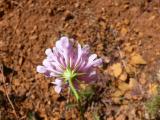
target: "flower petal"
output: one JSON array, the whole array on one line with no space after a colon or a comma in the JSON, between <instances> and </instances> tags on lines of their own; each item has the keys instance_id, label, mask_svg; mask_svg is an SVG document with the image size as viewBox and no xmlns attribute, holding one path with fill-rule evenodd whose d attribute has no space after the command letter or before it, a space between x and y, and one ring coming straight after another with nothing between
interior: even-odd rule
<instances>
[{"instance_id":1,"label":"flower petal","mask_svg":"<svg viewBox=\"0 0 160 120\"><path fill-rule=\"evenodd\" d=\"M58 79L54 79L56 80L52 82L54 84L58 86L61 86L62 84L62 80Z\"/></svg>"},{"instance_id":2,"label":"flower petal","mask_svg":"<svg viewBox=\"0 0 160 120\"><path fill-rule=\"evenodd\" d=\"M61 92L62 86L62 80L58 79L57 79L53 82L52 83L57 86L55 86L55 91L59 94Z\"/></svg>"},{"instance_id":3,"label":"flower petal","mask_svg":"<svg viewBox=\"0 0 160 120\"><path fill-rule=\"evenodd\" d=\"M50 74L49 75L53 77L59 77L59 74L53 73L55 72L50 72Z\"/></svg>"},{"instance_id":4,"label":"flower petal","mask_svg":"<svg viewBox=\"0 0 160 120\"><path fill-rule=\"evenodd\" d=\"M96 75L96 71L92 71L89 75L90 77L94 75Z\"/></svg>"},{"instance_id":5,"label":"flower petal","mask_svg":"<svg viewBox=\"0 0 160 120\"><path fill-rule=\"evenodd\" d=\"M36 68L37 72L42 73L46 73L47 71L47 69L43 66L39 65L38 67L37 65L37 70Z\"/></svg>"},{"instance_id":6,"label":"flower petal","mask_svg":"<svg viewBox=\"0 0 160 120\"><path fill-rule=\"evenodd\" d=\"M49 56L51 54L53 54L51 49L49 48L45 50L45 54Z\"/></svg>"},{"instance_id":7,"label":"flower petal","mask_svg":"<svg viewBox=\"0 0 160 120\"><path fill-rule=\"evenodd\" d=\"M102 64L102 59L100 57L98 60L97 58L94 62L93 60L93 66L96 67Z\"/></svg>"},{"instance_id":8,"label":"flower petal","mask_svg":"<svg viewBox=\"0 0 160 120\"><path fill-rule=\"evenodd\" d=\"M54 90L55 88L55 92L57 92L59 94L60 93L62 88L58 86L55 86Z\"/></svg>"},{"instance_id":9,"label":"flower petal","mask_svg":"<svg viewBox=\"0 0 160 120\"><path fill-rule=\"evenodd\" d=\"M84 45L84 47L82 49L84 57L86 57L86 55L88 55L90 51L90 49L89 45Z\"/></svg>"},{"instance_id":10,"label":"flower petal","mask_svg":"<svg viewBox=\"0 0 160 120\"><path fill-rule=\"evenodd\" d=\"M62 74L62 70L61 72L58 68L57 70L58 66L57 64L53 65L52 62L49 62L48 59L44 59L43 62L43 64L48 71L53 72L56 74Z\"/></svg>"},{"instance_id":11,"label":"flower petal","mask_svg":"<svg viewBox=\"0 0 160 120\"><path fill-rule=\"evenodd\" d=\"M89 58L89 62L93 62L97 57L97 55L96 54L92 54Z\"/></svg>"},{"instance_id":12,"label":"flower petal","mask_svg":"<svg viewBox=\"0 0 160 120\"><path fill-rule=\"evenodd\" d=\"M73 48L73 44L70 42L68 37L61 37L59 41L56 42L56 47L59 53L64 57L66 65L67 64L68 65L70 61L70 56L72 51L73 53L73 49L71 48Z\"/></svg>"},{"instance_id":13,"label":"flower petal","mask_svg":"<svg viewBox=\"0 0 160 120\"><path fill-rule=\"evenodd\" d=\"M78 59L73 60L75 61L74 64L75 62L74 67L75 71L77 69L81 70L79 69L81 68L85 65L86 65L87 62L85 62L89 60L88 59L89 49L90 49L88 45L85 45L82 49L81 46L82 45L78 44L77 53L76 51L77 55L76 54L77 58Z\"/></svg>"},{"instance_id":14,"label":"flower petal","mask_svg":"<svg viewBox=\"0 0 160 120\"><path fill-rule=\"evenodd\" d=\"M70 47L70 45L68 37L61 37L60 40L59 39L56 43L56 48L58 48L58 49L63 51L65 47L66 48Z\"/></svg>"},{"instance_id":15,"label":"flower petal","mask_svg":"<svg viewBox=\"0 0 160 120\"><path fill-rule=\"evenodd\" d=\"M45 67L53 69L52 68L50 62L46 59L44 59L43 62L42 62Z\"/></svg>"},{"instance_id":16,"label":"flower petal","mask_svg":"<svg viewBox=\"0 0 160 120\"><path fill-rule=\"evenodd\" d=\"M91 71L90 73L84 76L81 76L77 79L84 81L86 83L88 83L95 82L97 79L96 71Z\"/></svg>"}]
</instances>

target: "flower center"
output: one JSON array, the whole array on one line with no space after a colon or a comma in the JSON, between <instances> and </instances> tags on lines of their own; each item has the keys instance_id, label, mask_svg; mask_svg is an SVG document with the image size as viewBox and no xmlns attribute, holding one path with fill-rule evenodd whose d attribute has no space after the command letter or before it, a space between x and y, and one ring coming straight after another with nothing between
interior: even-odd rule
<instances>
[{"instance_id":1,"label":"flower center","mask_svg":"<svg viewBox=\"0 0 160 120\"><path fill-rule=\"evenodd\" d=\"M74 79L77 75L75 71L70 69L71 68L67 68L63 74L63 78L66 80Z\"/></svg>"}]
</instances>

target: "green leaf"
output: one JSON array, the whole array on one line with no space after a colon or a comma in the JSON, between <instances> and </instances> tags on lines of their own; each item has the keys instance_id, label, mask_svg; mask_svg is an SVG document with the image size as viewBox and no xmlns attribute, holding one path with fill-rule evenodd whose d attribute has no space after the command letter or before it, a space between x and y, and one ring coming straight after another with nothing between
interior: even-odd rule
<instances>
[{"instance_id":1,"label":"green leaf","mask_svg":"<svg viewBox=\"0 0 160 120\"><path fill-rule=\"evenodd\" d=\"M69 109L73 108L77 106L77 104L72 103L68 103L64 106L68 109Z\"/></svg>"},{"instance_id":2,"label":"green leaf","mask_svg":"<svg viewBox=\"0 0 160 120\"><path fill-rule=\"evenodd\" d=\"M85 90L81 91L80 92L81 97L89 99L91 99L94 94L94 89L93 91L92 87L87 87Z\"/></svg>"},{"instance_id":3,"label":"green leaf","mask_svg":"<svg viewBox=\"0 0 160 120\"><path fill-rule=\"evenodd\" d=\"M28 115L28 120L36 120L36 119L35 115L33 111L28 112L28 113L27 117Z\"/></svg>"},{"instance_id":4,"label":"green leaf","mask_svg":"<svg viewBox=\"0 0 160 120\"><path fill-rule=\"evenodd\" d=\"M155 96L150 100L146 103L146 106L147 110L151 116L156 117L157 113L158 115L158 111L160 108L160 95L156 95L158 96Z\"/></svg>"},{"instance_id":5,"label":"green leaf","mask_svg":"<svg viewBox=\"0 0 160 120\"><path fill-rule=\"evenodd\" d=\"M100 118L95 111L93 114L93 119L96 120L100 120Z\"/></svg>"}]
</instances>

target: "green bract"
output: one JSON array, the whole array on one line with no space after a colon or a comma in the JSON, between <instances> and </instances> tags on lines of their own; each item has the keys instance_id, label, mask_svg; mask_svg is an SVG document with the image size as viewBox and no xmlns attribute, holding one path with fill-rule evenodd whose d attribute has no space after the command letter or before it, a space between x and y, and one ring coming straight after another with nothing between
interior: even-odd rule
<instances>
[{"instance_id":1,"label":"green bract","mask_svg":"<svg viewBox=\"0 0 160 120\"><path fill-rule=\"evenodd\" d=\"M77 75L77 73L73 70L72 70L68 67L64 72L62 76L65 80L67 80L74 79Z\"/></svg>"}]
</instances>

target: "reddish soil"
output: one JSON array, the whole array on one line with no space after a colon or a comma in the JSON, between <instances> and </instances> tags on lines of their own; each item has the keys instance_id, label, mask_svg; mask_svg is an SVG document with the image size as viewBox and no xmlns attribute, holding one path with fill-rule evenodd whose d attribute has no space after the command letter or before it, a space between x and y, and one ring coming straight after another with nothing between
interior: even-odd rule
<instances>
[{"instance_id":1,"label":"reddish soil","mask_svg":"<svg viewBox=\"0 0 160 120\"><path fill-rule=\"evenodd\" d=\"M86 106L85 116L87 120L94 120L93 114L97 114L101 120L138 120L149 119L145 116L146 112L144 105L145 101L150 97L140 94L142 99L127 99L122 102L116 102L111 99L111 93L118 88L115 87L116 79L107 72L109 66L112 66L114 63L121 62L123 58L118 52L125 52L125 46L128 45L134 49L129 52L138 52L148 64L138 66L136 70L136 74L129 75L130 78L134 78L139 80L145 75L146 84L141 85L143 89L147 91L149 83L155 83L160 84L160 78L157 78L157 73L160 69L160 1L158 0L83 0L79 1L73 0L0 0L0 63L4 70L5 83L0 78L0 116L1 120L65 120L75 120L79 119L79 112L74 108L69 110L64 107L67 102L67 97L66 93L62 93L62 95L57 95L50 83L53 79L49 79L36 72L36 66L40 64L45 57L44 53L45 49L54 46L55 41L61 36L66 35L77 40L82 44L90 44L92 52L98 53L98 56L103 58L104 64L99 73L99 80L96 85L96 91L92 100ZM6 90L15 109L14 111L6 96ZM130 57L130 53L125 55L125 59ZM6 89L3 88L5 84ZM16 119L15 111L17 115Z\"/></svg>"}]
</instances>

